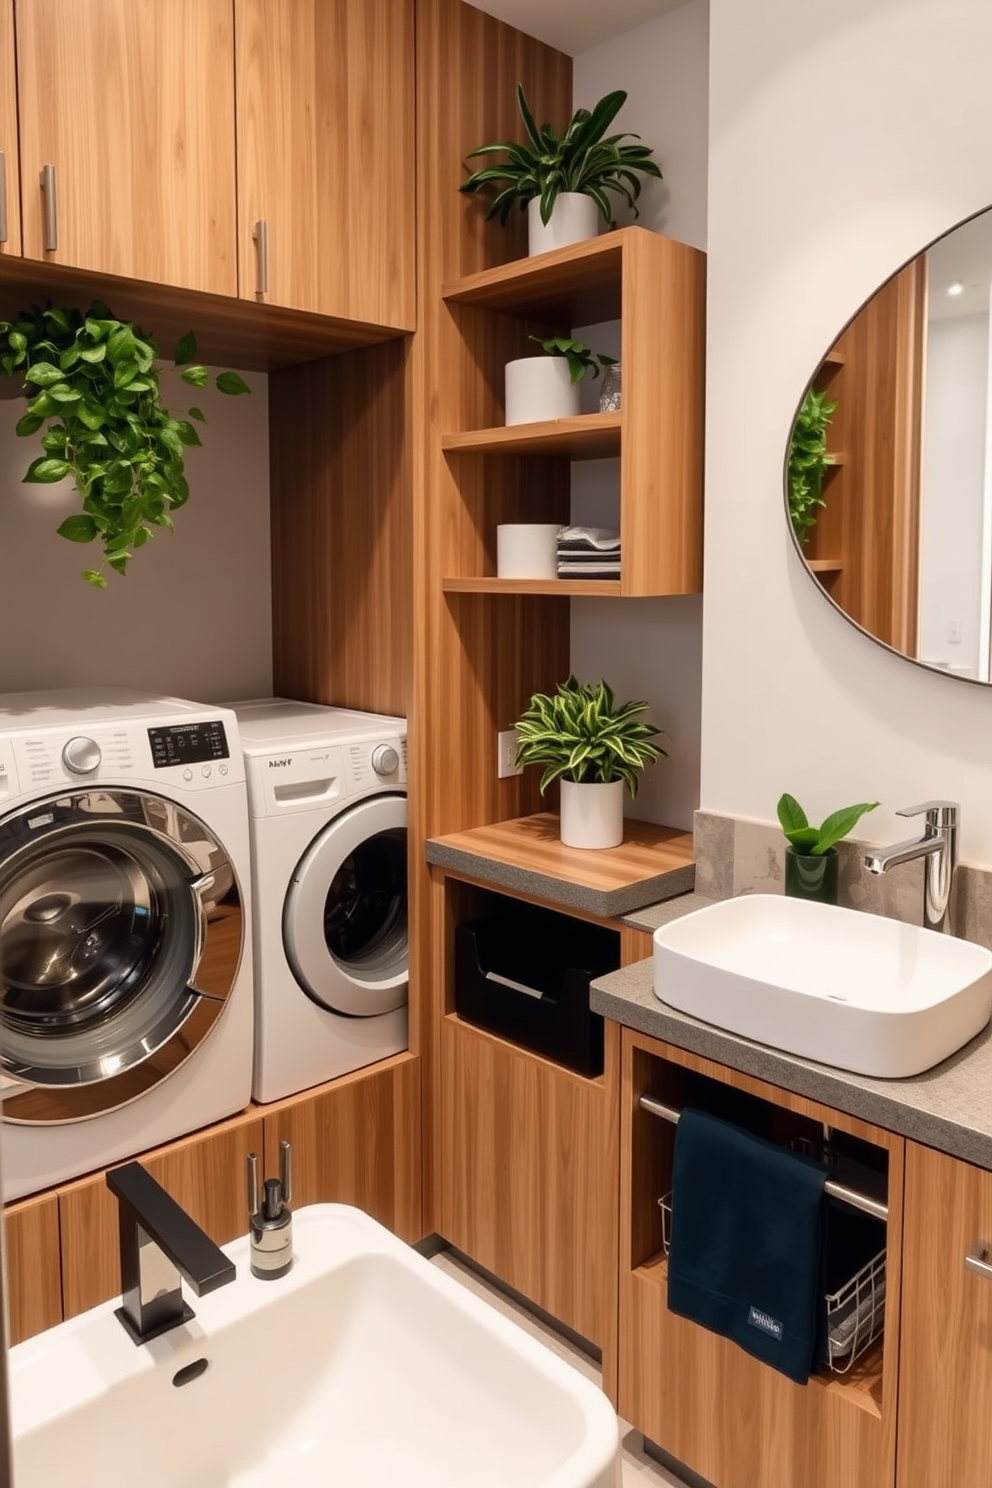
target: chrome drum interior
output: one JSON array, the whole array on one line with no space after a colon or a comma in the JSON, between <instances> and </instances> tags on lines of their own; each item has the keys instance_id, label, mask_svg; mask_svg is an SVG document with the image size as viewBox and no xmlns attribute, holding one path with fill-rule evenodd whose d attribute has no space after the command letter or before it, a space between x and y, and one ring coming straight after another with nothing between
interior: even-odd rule
<instances>
[{"instance_id":1,"label":"chrome drum interior","mask_svg":"<svg viewBox=\"0 0 992 1488\"><path fill-rule=\"evenodd\" d=\"M242 916L239 890L225 852L204 823L173 803L144 792L79 790L22 809L0 820L0 1057L4 1119L40 1122L75 1120L113 1109L141 1095L180 1065L212 1029L234 983L241 954Z\"/></svg>"}]
</instances>

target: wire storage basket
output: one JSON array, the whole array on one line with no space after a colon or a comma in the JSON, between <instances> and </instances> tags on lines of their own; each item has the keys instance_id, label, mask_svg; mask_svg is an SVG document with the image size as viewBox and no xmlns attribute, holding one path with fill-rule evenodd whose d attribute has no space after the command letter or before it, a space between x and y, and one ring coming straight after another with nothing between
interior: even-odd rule
<instances>
[{"instance_id":1,"label":"wire storage basket","mask_svg":"<svg viewBox=\"0 0 992 1488\"><path fill-rule=\"evenodd\" d=\"M834 1374L845 1374L881 1334L884 1326L886 1277L886 1252L883 1248L837 1289L825 1295L826 1321L826 1365ZM662 1235L664 1254L670 1253L672 1213L672 1193L668 1192L658 1199L662 1220Z\"/></svg>"}]
</instances>

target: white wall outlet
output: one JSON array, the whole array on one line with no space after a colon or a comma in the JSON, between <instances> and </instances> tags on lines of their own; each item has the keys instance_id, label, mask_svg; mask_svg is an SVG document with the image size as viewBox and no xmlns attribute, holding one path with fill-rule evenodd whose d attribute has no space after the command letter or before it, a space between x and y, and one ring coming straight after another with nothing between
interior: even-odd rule
<instances>
[{"instance_id":1,"label":"white wall outlet","mask_svg":"<svg viewBox=\"0 0 992 1488\"><path fill-rule=\"evenodd\" d=\"M497 733L497 778L505 778L522 774L524 767L516 765L517 735L515 728Z\"/></svg>"},{"instance_id":2,"label":"white wall outlet","mask_svg":"<svg viewBox=\"0 0 992 1488\"><path fill-rule=\"evenodd\" d=\"M953 619L948 621L947 634L947 641L951 644L960 644L962 639L962 622L958 619Z\"/></svg>"}]
</instances>

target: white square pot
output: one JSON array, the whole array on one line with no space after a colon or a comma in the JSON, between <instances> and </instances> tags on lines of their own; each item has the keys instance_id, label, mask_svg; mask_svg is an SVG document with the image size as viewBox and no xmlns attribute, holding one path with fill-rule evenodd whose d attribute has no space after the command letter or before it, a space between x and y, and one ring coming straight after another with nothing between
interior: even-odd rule
<instances>
[{"instance_id":1,"label":"white square pot","mask_svg":"<svg viewBox=\"0 0 992 1488\"><path fill-rule=\"evenodd\" d=\"M581 411L581 384L571 382L569 365L566 357L543 354L538 356L519 359L507 363L505 369L505 424L510 425L545 421L578 416Z\"/></svg>"},{"instance_id":2,"label":"white square pot","mask_svg":"<svg viewBox=\"0 0 992 1488\"><path fill-rule=\"evenodd\" d=\"M555 198L549 222L544 225L540 215L540 198L533 198L527 205L529 257L598 236L602 218L599 206L593 198L584 193L562 192Z\"/></svg>"},{"instance_id":3,"label":"white square pot","mask_svg":"<svg viewBox=\"0 0 992 1488\"><path fill-rule=\"evenodd\" d=\"M561 529L559 524L526 523L522 524L498 524L497 529L497 576L501 578L534 579L557 579L557 539Z\"/></svg>"},{"instance_id":4,"label":"white square pot","mask_svg":"<svg viewBox=\"0 0 992 1488\"><path fill-rule=\"evenodd\" d=\"M623 780L604 783L580 783L562 780L560 786L560 835L563 845L586 849L601 849L619 846L623 841L623 795L625 787Z\"/></svg>"}]
</instances>

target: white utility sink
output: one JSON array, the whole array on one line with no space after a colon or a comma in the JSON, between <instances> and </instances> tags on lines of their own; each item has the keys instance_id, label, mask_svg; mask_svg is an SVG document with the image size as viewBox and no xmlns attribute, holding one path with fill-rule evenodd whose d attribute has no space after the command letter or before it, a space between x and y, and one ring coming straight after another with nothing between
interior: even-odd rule
<instances>
[{"instance_id":1,"label":"white utility sink","mask_svg":"<svg viewBox=\"0 0 992 1488\"><path fill-rule=\"evenodd\" d=\"M879 916L784 896L753 895L717 902L658 929L654 935L654 991L660 1001L702 1020L752 1040L852 1072L879 1077L907 1077L932 1067L961 1047L986 1025L992 1012L992 952L974 943Z\"/></svg>"},{"instance_id":2,"label":"white utility sink","mask_svg":"<svg viewBox=\"0 0 992 1488\"><path fill-rule=\"evenodd\" d=\"M605 1396L577 1371L358 1210L339 1205L313 1205L295 1214L294 1268L284 1279L261 1281L251 1277L246 1239L224 1248L237 1266L237 1280L193 1302L196 1318L145 1345L135 1346L106 1304L11 1349L9 1360L15 1482L18 1488L135 1488L271 1488L274 1483L311 1488L620 1488L619 1423ZM207 1369L179 1387L174 1376L203 1358Z\"/></svg>"}]
</instances>

